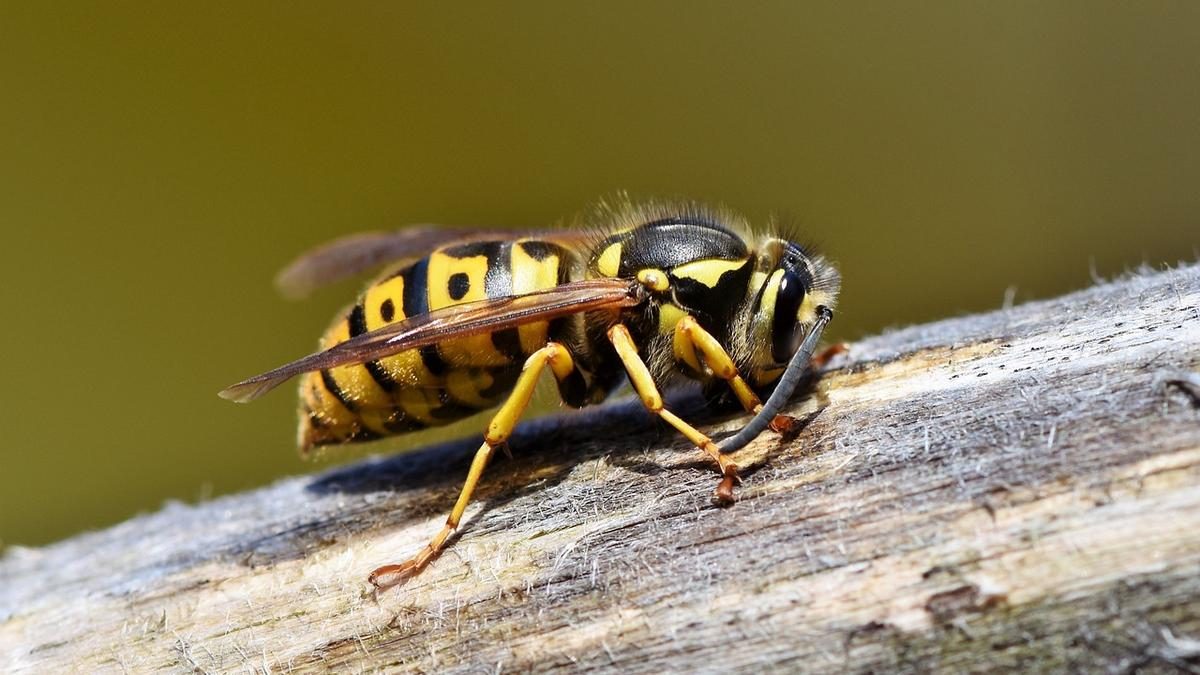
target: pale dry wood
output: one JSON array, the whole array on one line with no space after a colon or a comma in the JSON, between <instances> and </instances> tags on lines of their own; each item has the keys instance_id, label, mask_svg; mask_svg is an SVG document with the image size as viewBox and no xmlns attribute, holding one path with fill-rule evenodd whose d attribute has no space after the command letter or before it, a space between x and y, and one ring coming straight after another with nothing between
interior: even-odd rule
<instances>
[{"instance_id":1,"label":"pale dry wood","mask_svg":"<svg viewBox=\"0 0 1200 675\"><path fill-rule=\"evenodd\" d=\"M850 360L836 363L795 409L809 424L791 443L766 435L743 453L743 464L756 464L732 509L715 508L709 501L717 476L695 451L630 405L530 427L513 443L517 459L493 465L459 542L431 568L407 585L373 597L364 580L369 569L416 551L439 526L464 474L473 440L303 478L193 506L179 505L44 548L11 550L0 563L0 672L236 672L305 670L467 672L574 670L756 672L767 667L818 672L1030 669L1200 671L1200 266L1136 275L1059 299L900 330L853 344ZM719 437L742 422L737 417L707 427Z\"/></svg>"}]
</instances>

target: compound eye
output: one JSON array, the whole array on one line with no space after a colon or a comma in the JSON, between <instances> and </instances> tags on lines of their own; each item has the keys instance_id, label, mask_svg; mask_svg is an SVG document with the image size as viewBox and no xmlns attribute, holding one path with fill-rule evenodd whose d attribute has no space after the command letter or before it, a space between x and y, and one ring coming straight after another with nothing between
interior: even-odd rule
<instances>
[{"instance_id":1,"label":"compound eye","mask_svg":"<svg viewBox=\"0 0 1200 675\"><path fill-rule=\"evenodd\" d=\"M785 272L780 280L775 299L772 327L772 355L775 363L787 363L798 349L802 335L801 326L797 318L798 311L806 295L806 290L800 276L791 272Z\"/></svg>"}]
</instances>

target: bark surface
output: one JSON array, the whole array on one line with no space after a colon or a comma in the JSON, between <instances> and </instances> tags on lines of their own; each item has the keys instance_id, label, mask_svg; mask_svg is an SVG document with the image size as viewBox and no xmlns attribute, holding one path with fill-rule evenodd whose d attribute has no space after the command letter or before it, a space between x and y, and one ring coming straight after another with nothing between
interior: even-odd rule
<instances>
[{"instance_id":1,"label":"bark surface","mask_svg":"<svg viewBox=\"0 0 1200 675\"><path fill-rule=\"evenodd\" d=\"M1050 301L903 329L854 343L792 406L807 425L790 441L768 432L738 455L747 472L735 506L718 509L710 499L719 477L698 451L629 402L530 424L512 441L515 460L500 458L490 467L458 541L426 571L403 586L374 595L364 579L372 568L413 555L440 526L459 489L477 438L347 467L192 506L172 503L156 513L39 549L11 548L0 562L0 672L223 672L340 671L491 672L572 670L754 672L770 666L815 672L1027 669L1200 672L1200 266L1137 275ZM746 421L740 415L703 426L719 439Z\"/></svg>"}]
</instances>

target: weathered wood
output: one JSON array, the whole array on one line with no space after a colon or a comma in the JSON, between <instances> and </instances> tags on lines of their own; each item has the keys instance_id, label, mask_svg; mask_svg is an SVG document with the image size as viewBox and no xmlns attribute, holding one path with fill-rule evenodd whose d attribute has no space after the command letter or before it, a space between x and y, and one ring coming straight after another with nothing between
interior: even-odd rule
<instances>
[{"instance_id":1,"label":"weathered wood","mask_svg":"<svg viewBox=\"0 0 1200 675\"><path fill-rule=\"evenodd\" d=\"M742 464L755 464L731 509L714 508L709 498L718 478L699 454L630 405L534 425L513 442L517 459L494 464L459 541L426 572L404 586L373 596L364 579L370 568L410 555L438 528L459 487L474 440L340 469L193 506L179 505L44 548L11 550L0 564L0 672L377 670L485 672L590 668L629 671L757 671L766 665L811 671L952 670L1200 670L1200 269L1190 267L1140 275L1058 299L901 330L858 342L795 407L809 422L796 439L782 444L768 433L743 452ZM709 426L717 436L737 428L739 417Z\"/></svg>"}]
</instances>

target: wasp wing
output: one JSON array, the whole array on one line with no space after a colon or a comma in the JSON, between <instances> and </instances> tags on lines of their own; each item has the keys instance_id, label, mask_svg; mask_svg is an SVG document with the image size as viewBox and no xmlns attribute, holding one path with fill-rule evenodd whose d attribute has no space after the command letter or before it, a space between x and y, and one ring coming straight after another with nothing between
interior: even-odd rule
<instances>
[{"instance_id":1,"label":"wasp wing","mask_svg":"<svg viewBox=\"0 0 1200 675\"><path fill-rule=\"evenodd\" d=\"M526 324L599 309L627 307L640 303L638 285L627 280L606 278L575 282L526 294L505 296L455 305L412 317L357 336L319 352L228 387L219 393L220 397L240 402L252 401L292 377L302 373L350 364L363 363L445 340L501 330Z\"/></svg>"},{"instance_id":2,"label":"wasp wing","mask_svg":"<svg viewBox=\"0 0 1200 675\"><path fill-rule=\"evenodd\" d=\"M510 239L518 237L535 237L555 241L572 241L584 237L581 233L555 230L521 230L475 227L456 228L422 223L391 232L367 232L348 235L317 246L303 253L282 269L275 278L275 283L281 294L290 299L303 298L318 288L358 274L388 262L398 263L407 258L415 259L441 246L491 239Z\"/></svg>"}]
</instances>

